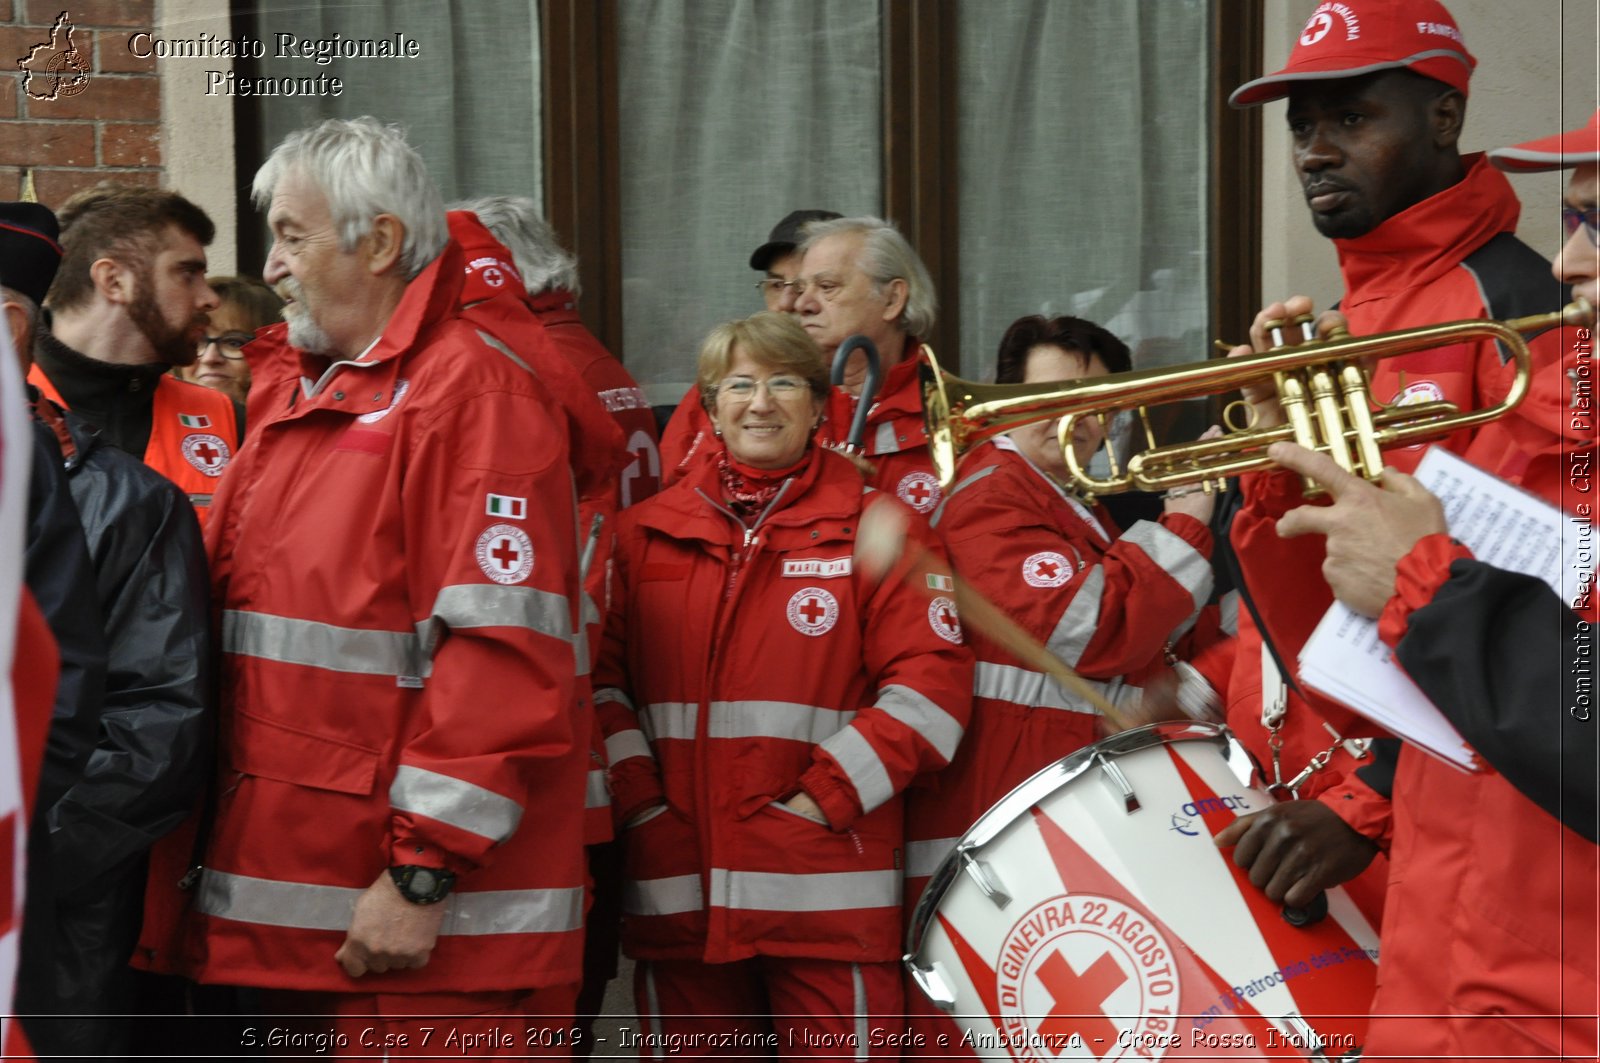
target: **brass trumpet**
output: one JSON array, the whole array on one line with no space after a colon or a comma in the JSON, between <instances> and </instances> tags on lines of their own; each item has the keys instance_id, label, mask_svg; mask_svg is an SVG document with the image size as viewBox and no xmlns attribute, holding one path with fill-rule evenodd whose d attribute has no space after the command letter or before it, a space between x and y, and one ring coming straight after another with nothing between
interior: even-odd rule
<instances>
[{"instance_id":1,"label":"brass trumpet","mask_svg":"<svg viewBox=\"0 0 1600 1063\"><path fill-rule=\"evenodd\" d=\"M1355 338L1342 334L1319 340L1312 333L1309 316L1299 320L1303 341L1284 346L1279 327L1271 351L1059 383L994 386L946 375L931 358L920 370L930 454L942 485L948 487L961 456L973 446L1025 424L1062 417L1059 435L1076 490L1088 498L1131 490L1160 491L1185 486L1210 486L1229 476L1273 466L1265 451L1273 442L1292 441L1329 455L1343 468L1374 481L1383 469L1380 450L1429 441L1499 418L1516 407L1528 392L1532 364L1524 337L1561 325L1592 326L1595 310L1581 298L1561 310L1507 321L1465 320ZM1468 412L1442 401L1388 405L1373 400L1363 359L1393 357L1473 339L1494 339L1503 344L1516 362L1514 382L1505 398L1494 406ZM1269 379L1273 381L1288 423L1272 427L1230 424L1220 438L1157 446L1150 428L1147 407L1215 395ZM1078 465L1071 444L1074 423L1082 416L1108 417L1124 410L1136 410L1150 447L1121 468L1112 454L1110 476L1096 479ZM1306 495L1321 494L1321 486L1307 481Z\"/></svg>"}]
</instances>

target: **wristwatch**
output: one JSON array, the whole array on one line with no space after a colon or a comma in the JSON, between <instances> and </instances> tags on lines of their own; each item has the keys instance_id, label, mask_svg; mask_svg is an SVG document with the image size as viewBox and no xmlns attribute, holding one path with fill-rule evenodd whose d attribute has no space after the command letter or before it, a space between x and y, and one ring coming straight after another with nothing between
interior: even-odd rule
<instances>
[{"instance_id":1,"label":"wristwatch","mask_svg":"<svg viewBox=\"0 0 1600 1063\"><path fill-rule=\"evenodd\" d=\"M456 874L445 869L413 865L399 865L388 868L392 878L403 899L418 905L430 905L443 900L448 896L456 880Z\"/></svg>"}]
</instances>

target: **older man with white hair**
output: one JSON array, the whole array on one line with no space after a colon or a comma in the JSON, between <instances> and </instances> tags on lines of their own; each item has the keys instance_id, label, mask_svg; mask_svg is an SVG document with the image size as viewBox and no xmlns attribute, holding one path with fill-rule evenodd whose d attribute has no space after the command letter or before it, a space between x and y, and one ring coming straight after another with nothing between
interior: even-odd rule
<instances>
[{"instance_id":1,"label":"older man with white hair","mask_svg":"<svg viewBox=\"0 0 1600 1063\"><path fill-rule=\"evenodd\" d=\"M274 237L263 276L286 298L286 321L250 351L257 423L214 503L213 574L223 625L224 782L193 908L191 970L203 980L262 987L268 1010L314 1017L309 1028L345 1034L352 1051L421 1046L446 1028L413 1015L569 1014L580 969L583 880L581 828L587 746L572 717L578 558L565 426L535 376L513 355L455 315L465 270L438 192L400 130L365 119L328 121L288 136L257 173L252 190ZM449 1020L457 1035L505 1051L494 1021ZM565 1053L561 1036L523 1042L515 1050Z\"/></svg>"}]
</instances>

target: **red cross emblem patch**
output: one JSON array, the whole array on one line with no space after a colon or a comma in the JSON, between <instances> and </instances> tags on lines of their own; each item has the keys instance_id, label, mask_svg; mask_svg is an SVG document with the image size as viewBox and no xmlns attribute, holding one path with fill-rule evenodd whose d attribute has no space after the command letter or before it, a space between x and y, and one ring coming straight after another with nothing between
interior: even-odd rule
<instances>
[{"instance_id":1,"label":"red cross emblem patch","mask_svg":"<svg viewBox=\"0 0 1600 1063\"><path fill-rule=\"evenodd\" d=\"M208 477L219 477L231 458L231 452L226 442L219 436L212 434L191 434L184 437L181 447L184 458L195 468Z\"/></svg>"},{"instance_id":2,"label":"red cross emblem patch","mask_svg":"<svg viewBox=\"0 0 1600 1063\"><path fill-rule=\"evenodd\" d=\"M534 563L534 551L531 539L519 526L501 523L489 526L479 537L476 544L476 559L480 568L489 579L497 583L507 585L523 582L531 574Z\"/></svg>"},{"instance_id":3,"label":"red cross emblem patch","mask_svg":"<svg viewBox=\"0 0 1600 1063\"><path fill-rule=\"evenodd\" d=\"M1023 580L1029 585L1038 588L1051 588L1060 586L1069 581L1074 573L1074 567L1071 561L1062 554L1054 551L1045 551L1032 554L1023 562L1022 569Z\"/></svg>"},{"instance_id":4,"label":"red cross emblem patch","mask_svg":"<svg viewBox=\"0 0 1600 1063\"><path fill-rule=\"evenodd\" d=\"M802 634L815 637L823 635L833 628L838 621L839 607L836 598L828 590L818 587L806 587L796 592L789 600L786 610L787 617L792 627Z\"/></svg>"},{"instance_id":5,"label":"red cross emblem patch","mask_svg":"<svg viewBox=\"0 0 1600 1063\"><path fill-rule=\"evenodd\" d=\"M902 478L896 488L896 495L908 505L920 513L929 513L938 506L941 495L938 479L927 472L912 472Z\"/></svg>"},{"instance_id":6,"label":"red cross emblem patch","mask_svg":"<svg viewBox=\"0 0 1600 1063\"><path fill-rule=\"evenodd\" d=\"M954 599L944 596L937 596L930 601L928 611L929 622L934 632L951 643L962 644L962 630Z\"/></svg>"}]
</instances>

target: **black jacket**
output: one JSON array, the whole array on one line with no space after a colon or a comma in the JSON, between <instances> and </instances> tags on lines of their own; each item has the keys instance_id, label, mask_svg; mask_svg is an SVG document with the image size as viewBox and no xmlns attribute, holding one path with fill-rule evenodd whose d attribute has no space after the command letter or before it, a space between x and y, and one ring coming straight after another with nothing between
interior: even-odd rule
<instances>
[{"instance_id":1,"label":"black jacket","mask_svg":"<svg viewBox=\"0 0 1600 1063\"><path fill-rule=\"evenodd\" d=\"M198 519L182 490L138 460L105 442L85 421L44 401L34 409L63 442L68 485L81 523L104 620L107 668L96 743L76 781L47 809L56 946L53 979L40 978L18 997L28 1011L70 1014L127 1012L127 964L138 935L144 880L144 859L154 841L174 828L195 805L209 767L211 738L208 579ZM80 1019L47 1024L29 1023L28 1030L40 1052L85 1056L116 1053L115 1032Z\"/></svg>"}]
</instances>

